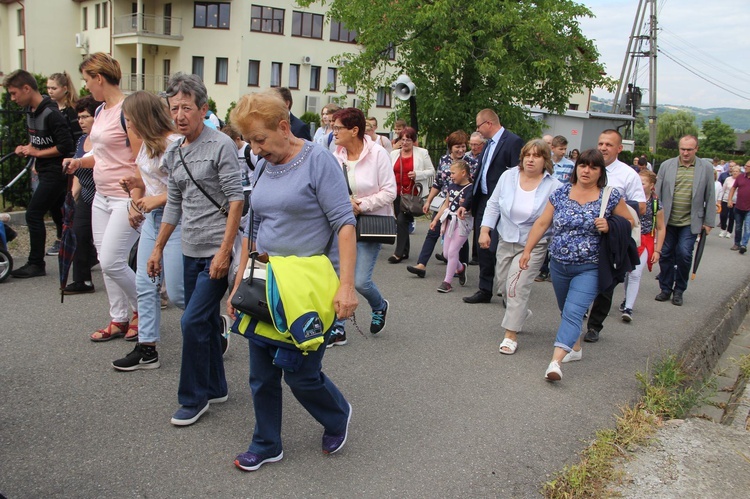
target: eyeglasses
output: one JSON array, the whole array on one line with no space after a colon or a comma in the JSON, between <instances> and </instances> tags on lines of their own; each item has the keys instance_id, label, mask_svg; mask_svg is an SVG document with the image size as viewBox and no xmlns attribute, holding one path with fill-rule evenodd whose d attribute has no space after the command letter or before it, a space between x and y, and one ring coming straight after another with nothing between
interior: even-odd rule
<instances>
[{"instance_id":1,"label":"eyeglasses","mask_svg":"<svg viewBox=\"0 0 750 499\"><path fill-rule=\"evenodd\" d=\"M484 124L492 122L490 120L486 120L481 123L477 125L476 130L479 130Z\"/></svg>"},{"instance_id":2,"label":"eyeglasses","mask_svg":"<svg viewBox=\"0 0 750 499\"><path fill-rule=\"evenodd\" d=\"M345 130L352 129L344 126L337 126L336 125L332 126L333 133L337 133L341 130Z\"/></svg>"},{"instance_id":3,"label":"eyeglasses","mask_svg":"<svg viewBox=\"0 0 750 499\"><path fill-rule=\"evenodd\" d=\"M77 119L80 121L86 119L94 117L90 115L89 115L79 114Z\"/></svg>"}]
</instances>

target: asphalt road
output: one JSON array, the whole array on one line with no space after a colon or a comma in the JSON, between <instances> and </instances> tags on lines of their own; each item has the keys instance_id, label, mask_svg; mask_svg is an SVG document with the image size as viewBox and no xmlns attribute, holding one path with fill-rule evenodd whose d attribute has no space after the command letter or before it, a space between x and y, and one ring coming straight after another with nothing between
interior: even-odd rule
<instances>
[{"instance_id":1,"label":"asphalt road","mask_svg":"<svg viewBox=\"0 0 750 499\"><path fill-rule=\"evenodd\" d=\"M477 267L470 267L467 287L446 295L436 293L445 266L432 259L425 280L406 273L405 264L387 264L390 247L385 247L377 264L375 281L391 304L386 330L377 337L363 337L348 325L349 345L327 350L323 367L353 405L351 431L345 448L333 457L321 454L321 428L285 390L284 459L250 474L239 471L232 464L235 455L246 450L255 422L247 383L248 357L244 338L234 336L225 361L230 393L229 402L212 407L196 425L179 429L168 422L177 407L176 395L180 357L179 311L172 306L164 312L160 370L125 373L113 371L109 362L127 353L133 345L120 340L94 345L87 334L107 324L108 309L100 271L95 271L96 294L67 297L60 305L54 257L48 257L48 277L25 280L11 279L0 285L0 492L9 498L70 497L310 497L535 497L550 475L572 462L600 428L613 426L617 408L639 395L635 372L647 370L650 362L669 351L678 352L689 335L700 327L748 282L748 257L729 251L730 239L719 239L717 230L710 236L698 278L689 285L683 308L652 300L659 290L653 274L644 275L633 323L623 324L615 308L624 296L620 285L599 344L585 345L583 361L563 366L564 379L554 385L543 380L559 318L551 283L534 283L531 301L532 316L513 356L500 355L502 306L496 297L491 304L465 305L460 298L475 292ZM421 221L412 239L412 264L428 225ZM369 325L369 310L360 305L357 317L364 331Z\"/></svg>"}]
</instances>

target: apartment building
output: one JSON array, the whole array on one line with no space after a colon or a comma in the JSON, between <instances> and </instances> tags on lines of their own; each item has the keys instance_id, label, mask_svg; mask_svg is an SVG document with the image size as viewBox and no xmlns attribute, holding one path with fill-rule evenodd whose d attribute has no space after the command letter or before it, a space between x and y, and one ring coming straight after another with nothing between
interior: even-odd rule
<instances>
[{"instance_id":1,"label":"apartment building","mask_svg":"<svg viewBox=\"0 0 750 499\"><path fill-rule=\"evenodd\" d=\"M355 90L340 83L337 66L330 62L332 57L357 50L356 34L335 20L326 19L326 9L318 5L308 9L299 8L293 0L227 0L223 1L163 0L0 0L0 73L6 74L18 68L37 73L48 74L65 70L78 76L78 64L86 54L101 51L112 54L120 63L123 71L122 87L126 92L141 89L157 92L163 90L169 75L179 71L198 74L203 78L210 96L216 101L219 115L223 117L230 103L246 93L282 86L291 88L294 99L293 113L299 116L306 111L320 112L323 105L335 99L348 106L358 106L363 99ZM391 109L391 88L382 88L371 99L375 102L369 112L383 122Z\"/></svg>"}]
</instances>

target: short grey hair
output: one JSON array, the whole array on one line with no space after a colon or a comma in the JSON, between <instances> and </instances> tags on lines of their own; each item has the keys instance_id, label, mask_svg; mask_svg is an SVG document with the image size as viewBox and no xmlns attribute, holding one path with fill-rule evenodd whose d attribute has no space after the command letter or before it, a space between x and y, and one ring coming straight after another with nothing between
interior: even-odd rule
<instances>
[{"instance_id":1,"label":"short grey hair","mask_svg":"<svg viewBox=\"0 0 750 499\"><path fill-rule=\"evenodd\" d=\"M482 135L480 132L476 132L475 130L470 136L470 141L472 138L476 138L482 141L483 142L487 141L486 140Z\"/></svg>"},{"instance_id":2,"label":"short grey hair","mask_svg":"<svg viewBox=\"0 0 750 499\"><path fill-rule=\"evenodd\" d=\"M199 108L206 104L208 100L207 90L203 82L199 76L192 74L187 74L178 72L171 77L169 81L165 92L167 99L171 98L181 92L185 95L192 96L196 104Z\"/></svg>"}]
</instances>

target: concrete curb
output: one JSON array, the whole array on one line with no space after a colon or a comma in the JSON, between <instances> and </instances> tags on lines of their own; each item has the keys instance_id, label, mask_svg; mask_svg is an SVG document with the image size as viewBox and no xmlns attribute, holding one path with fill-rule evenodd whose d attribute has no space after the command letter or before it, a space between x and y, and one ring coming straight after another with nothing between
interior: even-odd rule
<instances>
[{"instance_id":1,"label":"concrete curb","mask_svg":"<svg viewBox=\"0 0 750 499\"><path fill-rule=\"evenodd\" d=\"M730 302L710 313L704 322L704 327L700 328L687 339L681 346L679 353L687 373L699 379L711 374L722 355L726 350L750 309L750 283L748 283L732 296Z\"/></svg>"}]
</instances>

